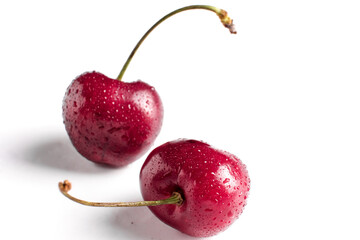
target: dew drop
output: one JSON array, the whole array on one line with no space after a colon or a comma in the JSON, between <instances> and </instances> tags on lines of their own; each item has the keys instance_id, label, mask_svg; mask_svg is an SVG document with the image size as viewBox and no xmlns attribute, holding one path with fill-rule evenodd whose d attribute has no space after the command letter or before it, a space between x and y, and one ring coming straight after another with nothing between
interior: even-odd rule
<instances>
[{"instance_id":1,"label":"dew drop","mask_svg":"<svg viewBox=\"0 0 360 240\"><path fill-rule=\"evenodd\" d=\"M223 182L224 184L229 182L231 180L229 178L225 178L225 180Z\"/></svg>"}]
</instances>

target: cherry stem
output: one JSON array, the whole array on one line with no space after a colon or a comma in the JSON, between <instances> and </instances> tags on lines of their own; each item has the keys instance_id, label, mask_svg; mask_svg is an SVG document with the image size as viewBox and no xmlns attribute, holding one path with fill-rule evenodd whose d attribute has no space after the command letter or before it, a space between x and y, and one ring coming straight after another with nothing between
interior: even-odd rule
<instances>
[{"instance_id":1,"label":"cherry stem","mask_svg":"<svg viewBox=\"0 0 360 240\"><path fill-rule=\"evenodd\" d=\"M183 198L182 198L180 193L176 192L173 193L169 198L161 200L149 201L127 202L91 202L79 199L72 196L67 192L71 190L71 183L67 180L63 181L65 182L59 182L59 188L61 192L65 196L71 200L80 204L88 206L99 207L131 207L152 206L156 206L161 205L172 204L181 205L183 201Z\"/></svg>"},{"instance_id":2,"label":"cherry stem","mask_svg":"<svg viewBox=\"0 0 360 240\"><path fill-rule=\"evenodd\" d=\"M162 18L151 27L143 36L139 41L129 56L117 78L117 80L121 81L124 74L130 62L138 49L142 43L146 38L157 26L168 18L176 14L187 10L198 9L202 9L211 11L217 14L221 21L224 26L229 29L230 33L235 34L236 34L236 31L233 22L233 20L228 16L226 11L212 6L206 5L193 5L185 7L176 10L168 14Z\"/></svg>"}]
</instances>

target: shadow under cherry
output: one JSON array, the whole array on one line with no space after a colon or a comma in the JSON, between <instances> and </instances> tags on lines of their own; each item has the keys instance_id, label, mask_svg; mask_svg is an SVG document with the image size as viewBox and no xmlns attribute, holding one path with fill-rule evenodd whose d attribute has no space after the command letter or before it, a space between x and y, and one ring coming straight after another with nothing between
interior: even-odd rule
<instances>
[{"instance_id":1,"label":"shadow under cherry","mask_svg":"<svg viewBox=\"0 0 360 240\"><path fill-rule=\"evenodd\" d=\"M94 163L86 159L78 153L71 143L67 136L54 136L34 140L31 145L26 148L23 158L30 163L37 166L41 167L50 168L83 173L94 173L105 172L113 168L102 165Z\"/></svg>"},{"instance_id":2,"label":"shadow under cherry","mask_svg":"<svg viewBox=\"0 0 360 240\"><path fill-rule=\"evenodd\" d=\"M200 238L191 237L180 232L167 225L161 221L154 215L151 212L147 207L131 207L119 209L112 214L109 220L113 231L119 231L119 233L128 235L128 239L136 239L140 240L147 239L166 240L170 239L175 240L195 240Z\"/></svg>"}]
</instances>

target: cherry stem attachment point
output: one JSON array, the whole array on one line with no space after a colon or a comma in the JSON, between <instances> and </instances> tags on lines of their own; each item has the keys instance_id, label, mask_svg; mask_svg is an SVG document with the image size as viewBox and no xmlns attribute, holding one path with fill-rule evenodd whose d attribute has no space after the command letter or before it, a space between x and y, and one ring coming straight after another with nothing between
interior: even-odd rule
<instances>
[{"instance_id":1,"label":"cherry stem attachment point","mask_svg":"<svg viewBox=\"0 0 360 240\"><path fill-rule=\"evenodd\" d=\"M176 192L173 193L169 198L161 200L149 201L127 202L109 202L105 203L101 202L91 202L79 199L72 196L68 193L71 189L71 183L67 180L63 181L58 184L60 190L62 194L71 200L80 204L88 206L99 207L131 207L152 206L156 206L161 205L172 204L181 205L183 201L183 199L180 193Z\"/></svg>"},{"instance_id":2,"label":"cherry stem attachment point","mask_svg":"<svg viewBox=\"0 0 360 240\"><path fill-rule=\"evenodd\" d=\"M224 26L225 27L229 29L230 33L235 34L236 34L235 25L234 27L233 21L228 15L226 11L212 6L206 5L193 5L185 7L176 10L166 15L153 25L143 36L139 41L133 50L130 54L121 71L117 78L117 80L121 81L124 74L128 66L136 52L142 43L146 38L157 26L168 18L176 14L187 10L200 9L208 10L213 12L216 13L219 18L220 18L221 22Z\"/></svg>"}]
</instances>

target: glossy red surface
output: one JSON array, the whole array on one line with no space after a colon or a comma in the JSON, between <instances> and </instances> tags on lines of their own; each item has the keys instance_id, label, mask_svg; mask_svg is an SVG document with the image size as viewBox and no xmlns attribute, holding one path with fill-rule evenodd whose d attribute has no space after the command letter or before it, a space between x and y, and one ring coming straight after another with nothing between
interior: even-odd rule
<instances>
[{"instance_id":1,"label":"glossy red surface","mask_svg":"<svg viewBox=\"0 0 360 240\"><path fill-rule=\"evenodd\" d=\"M155 200L168 198L175 191L180 192L185 200L181 205L166 205L150 207L151 211L160 219L167 224L189 235L199 237L206 237L214 235L224 230L235 221L242 212L245 205L250 187L250 180L245 165L235 156L229 153L218 150L205 143L199 141L184 139L166 143L153 150L145 161L140 173L140 184L144 200Z\"/></svg>"},{"instance_id":2,"label":"glossy red surface","mask_svg":"<svg viewBox=\"0 0 360 240\"><path fill-rule=\"evenodd\" d=\"M71 83L66 92L63 102L63 117L66 130L73 144L79 153L89 160L99 163L115 166L122 166L131 163L143 155L149 148L157 136L161 128L163 116L163 108L160 98L154 88L143 82L139 81L129 83L111 79L100 73L96 72L88 72L78 77Z\"/></svg>"}]
</instances>

